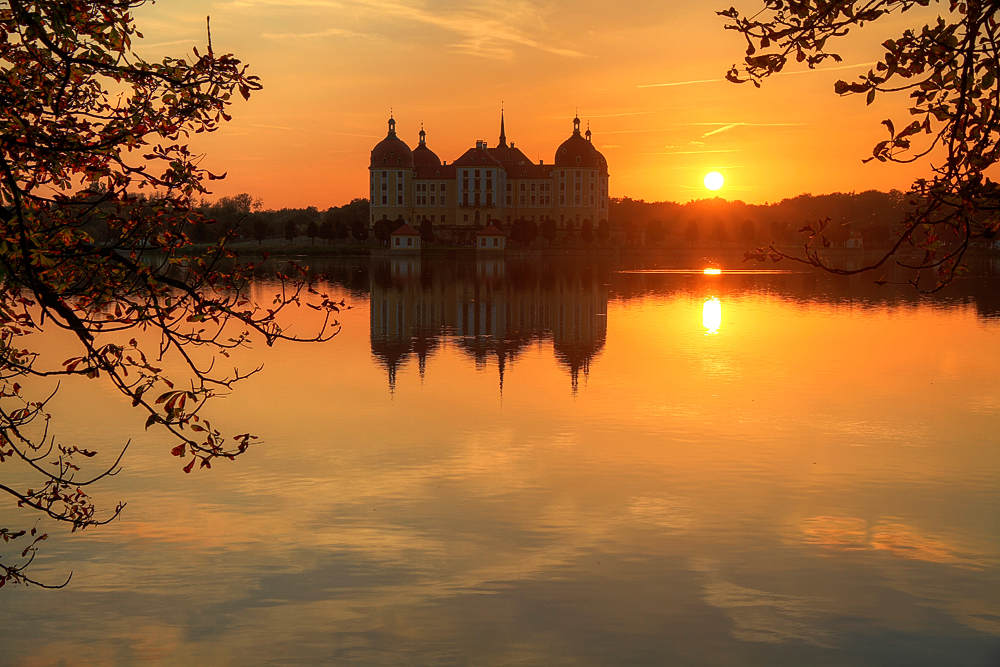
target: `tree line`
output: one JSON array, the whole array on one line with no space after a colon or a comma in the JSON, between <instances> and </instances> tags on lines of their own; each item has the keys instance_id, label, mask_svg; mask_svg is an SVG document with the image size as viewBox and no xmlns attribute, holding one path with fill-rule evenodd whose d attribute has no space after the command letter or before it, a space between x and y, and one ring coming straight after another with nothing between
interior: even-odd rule
<instances>
[{"instance_id":1,"label":"tree line","mask_svg":"<svg viewBox=\"0 0 1000 667\"><path fill-rule=\"evenodd\" d=\"M829 219L826 225L827 235L834 244L843 245L853 236L860 237L865 245L884 246L894 242L894 230L911 205L904 193L898 190L887 192L871 190L858 193L804 194L777 202L758 205L718 198L697 200L682 204L674 202L648 202L625 197L611 199L610 216L615 228L620 229L625 243L629 245L663 246L776 244L791 245L801 242L800 230L805 226Z\"/></svg>"}]
</instances>

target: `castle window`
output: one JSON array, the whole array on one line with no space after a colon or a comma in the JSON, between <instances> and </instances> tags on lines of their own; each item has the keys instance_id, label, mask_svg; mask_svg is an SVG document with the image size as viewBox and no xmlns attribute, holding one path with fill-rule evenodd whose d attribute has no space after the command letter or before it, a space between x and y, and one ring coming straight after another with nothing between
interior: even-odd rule
<instances>
[{"instance_id":1,"label":"castle window","mask_svg":"<svg viewBox=\"0 0 1000 667\"><path fill-rule=\"evenodd\" d=\"M477 209L477 211L475 211L474 216L475 222L479 222L480 220L480 213Z\"/></svg>"},{"instance_id":2,"label":"castle window","mask_svg":"<svg viewBox=\"0 0 1000 667\"><path fill-rule=\"evenodd\" d=\"M390 150L389 153L389 155L394 155L394 150Z\"/></svg>"},{"instance_id":3,"label":"castle window","mask_svg":"<svg viewBox=\"0 0 1000 667\"><path fill-rule=\"evenodd\" d=\"M525 192L526 188L526 184L522 182L520 185L520 190L521 192Z\"/></svg>"},{"instance_id":4,"label":"castle window","mask_svg":"<svg viewBox=\"0 0 1000 667\"><path fill-rule=\"evenodd\" d=\"M432 183L431 185L430 183L430 191L433 192L435 191L436 186L437 185Z\"/></svg>"},{"instance_id":5,"label":"castle window","mask_svg":"<svg viewBox=\"0 0 1000 667\"><path fill-rule=\"evenodd\" d=\"M386 178L387 177L387 173L386 171L382 171L381 174L382 178Z\"/></svg>"},{"instance_id":6,"label":"castle window","mask_svg":"<svg viewBox=\"0 0 1000 667\"><path fill-rule=\"evenodd\" d=\"M382 157L381 160L383 165L387 164L387 159L386 157ZM384 176L384 173L383 174Z\"/></svg>"},{"instance_id":7,"label":"castle window","mask_svg":"<svg viewBox=\"0 0 1000 667\"><path fill-rule=\"evenodd\" d=\"M464 190L468 190L468 179L463 179L462 184L463 191Z\"/></svg>"},{"instance_id":8,"label":"castle window","mask_svg":"<svg viewBox=\"0 0 1000 667\"><path fill-rule=\"evenodd\" d=\"M565 205L565 195L560 195L560 205Z\"/></svg>"},{"instance_id":9,"label":"castle window","mask_svg":"<svg viewBox=\"0 0 1000 667\"><path fill-rule=\"evenodd\" d=\"M480 179L476 178L475 180L474 178L474 190L478 190L482 189L480 187L481 183Z\"/></svg>"},{"instance_id":10,"label":"castle window","mask_svg":"<svg viewBox=\"0 0 1000 667\"><path fill-rule=\"evenodd\" d=\"M388 183L384 182L380 185L382 186L382 191L386 191L387 189L387 184Z\"/></svg>"},{"instance_id":11,"label":"castle window","mask_svg":"<svg viewBox=\"0 0 1000 667\"><path fill-rule=\"evenodd\" d=\"M576 156L576 163L577 165L581 164L581 158L580 156Z\"/></svg>"},{"instance_id":12,"label":"castle window","mask_svg":"<svg viewBox=\"0 0 1000 667\"><path fill-rule=\"evenodd\" d=\"M486 181L486 189L488 190L492 190L493 186L493 182L491 178Z\"/></svg>"},{"instance_id":13,"label":"castle window","mask_svg":"<svg viewBox=\"0 0 1000 667\"><path fill-rule=\"evenodd\" d=\"M486 205L488 206L492 206L493 204L493 199L492 192L488 192L486 195Z\"/></svg>"},{"instance_id":14,"label":"castle window","mask_svg":"<svg viewBox=\"0 0 1000 667\"><path fill-rule=\"evenodd\" d=\"M468 192L464 192L463 195L463 206L468 206L469 204L469 199Z\"/></svg>"},{"instance_id":15,"label":"castle window","mask_svg":"<svg viewBox=\"0 0 1000 667\"><path fill-rule=\"evenodd\" d=\"M403 173L402 171L398 171L397 174L397 178L403 179Z\"/></svg>"},{"instance_id":16,"label":"castle window","mask_svg":"<svg viewBox=\"0 0 1000 667\"><path fill-rule=\"evenodd\" d=\"M440 223L445 223L446 221L446 216L442 214Z\"/></svg>"},{"instance_id":17,"label":"castle window","mask_svg":"<svg viewBox=\"0 0 1000 667\"><path fill-rule=\"evenodd\" d=\"M469 174L468 170L463 170L463 177L466 178L470 175Z\"/></svg>"},{"instance_id":18,"label":"castle window","mask_svg":"<svg viewBox=\"0 0 1000 667\"><path fill-rule=\"evenodd\" d=\"M432 195L430 198L430 203L432 206L435 205L435 196Z\"/></svg>"},{"instance_id":19,"label":"castle window","mask_svg":"<svg viewBox=\"0 0 1000 667\"><path fill-rule=\"evenodd\" d=\"M480 170L475 170L474 175L475 178L479 178L480 176Z\"/></svg>"},{"instance_id":20,"label":"castle window","mask_svg":"<svg viewBox=\"0 0 1000 667\"><path fill-rule=\"evenodd\" d=\"M477 190L474 195L474 205L479 207L480 203L480 194Z\"/></svg>"},{"instance_id":21,"label":"castle window","mask_svg":"<svg viewBox=\"0 0 1000 667\"><path fill-rule=\"evenodd\" d=\"M507 206L512 206L512 196L510 195L508 195L506 199L506 202Z\"/></svg>"},{"instance_id":22,"label":"castle window","mask_svg":"<svg viewBox=\"0 0 1000 667\"><path fill-rule=\"evenodd\" d=\"M387 205L387 197L388 196L384 195L382 197L382 205Z\"/></svg>"},{"instance_id":23,"label":"castle window","mask_svg":"<svg viewBox=\"0 0 1000 667\"><path fill-rule=\"evenodd\" d=\"M469 220L468 214L463 214L463 222L468 222Z\"/></svg>"},{"instance_id":24,"label":"castle window","mask_svg":"<svg viewBox=\"0 0 1000 667\"><path fill-rule=\"evenodd\" d=\"M402 165L403 162L402 157L398 157L397 159L397 163L398 165Z\"/></svg>"},{"instance_id":25,"label":"castle window","mask_svg":"<svg viewBox=\"0 0 1000 667\"><path fill-rule=\"evenodd\" d=\"M506 188L507 192L511 192L512 190L512 184L508 182L506 185Z\"/></svg>"},{"instance_id":26,"label":"castle window","mask_svg":"<svg viewBox=\"0 0 1000 667\"><path fill-rule=\"evenodd\" d=\"M575 205L579 206L581 203L581 196L580 194L576 194L575 197Z\"/></svg>"},{"instance_id":27,"label":"castle window","mask_svg":"<svg viewBox=\"0 0 1000 667\"><path fill-rule=\"evenodd\" d=\"M487 170L486 173L486 177L488 178L492 177L492 170Z\"/></svg>"},{"instance_id":28,"label":"castle window","mask_svg":"<svg viewBox=\"0 0 1000 667\"><path fill-rule=\"evenodd\" d=\"M484 164L488 163L487 162L486 158L482 158L482 163Z\"/></svg>"},{"instance_id":29,"label":"castle window","mask_svg":"<svg viewBox=\"0 0 1000 667\"><path fill-rule=\"evenodd\" d=\"M580 171L576 171L575 173L575 177L578 178L581 176L581 172Z\"/></svg>"},{"instance_id":30,"label":"castle window","mask_svg":"<svg viewBox=\"0 0 1000 667\"><path fill-rule=\"evenodd\" d=\"M560 184L560 190L563 191L567 188L565 188L566 183L562 182Z\"/></svg>"},{"instance_id":31,"label":"castle window","mask_svg":"<svg viewBox=\"0 0 1000 667\"><path fill-rule=\"evenodd\" d=\"M565 178L565 171L560 171L560 178Z\"/></svg>"},{"instance_id":32,"label":"castle window","mask_svg":"<svg viewBox=\"0 0 1000 667\"><path fill-rule=\"evenodd\" d=\"M404 196L400 195L398 196L397 197L397 205L402 205L403 203L403 197Z\"/></svg>"},{"instance_id":33,"label":"castle window","mask_svg":"<svg viewBox=\"0 0 1000 667\"><path fill-rule=\"evenodd\" d=\"M433 223L435 220L435 215L431 215L430 217L430 221Z\"/></svg>"}]
</instances>

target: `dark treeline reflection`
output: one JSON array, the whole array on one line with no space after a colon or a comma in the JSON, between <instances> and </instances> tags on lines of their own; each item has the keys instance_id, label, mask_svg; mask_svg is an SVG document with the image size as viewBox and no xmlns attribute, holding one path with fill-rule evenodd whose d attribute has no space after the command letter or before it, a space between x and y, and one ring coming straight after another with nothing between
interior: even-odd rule
<instances>
[{"instance_id":1,"label":"dark treeline reflection","mask_svg":"<svg viewBox=\"0 0 1000 667\"><path fill-rule=\"evenodd\" d=\"M1000 258L980 257L969 260L970 274L935 294L922 294L906 283L911 274L892 265L879 272L845 277L827 274L785 261L778 264L743 264L740 257L710 258L680 255L652 258L569 257L556 259L454 259L421 257L309 259L310 266L356 298L370 298L371 351L385 369L390 389L394 389L397 371L414 361L423 375L427 360L444 344L463 351L480 369L495 360L501 385L508 366L533 342L551 341L555 360L568 371L572 390L576 392L581 374L588 375L591 362L599 356L606 342L608 302L679 296L695 298L766 294L795 302L850 306L855 308L974 307L980 319L1000 319L1000 295L994 285L1000 270ZM704 275L701 269L709 264L723 267L722 275ZM875 280L884 276L890 284L878 285Z\"/></svg>"}]
</instances>

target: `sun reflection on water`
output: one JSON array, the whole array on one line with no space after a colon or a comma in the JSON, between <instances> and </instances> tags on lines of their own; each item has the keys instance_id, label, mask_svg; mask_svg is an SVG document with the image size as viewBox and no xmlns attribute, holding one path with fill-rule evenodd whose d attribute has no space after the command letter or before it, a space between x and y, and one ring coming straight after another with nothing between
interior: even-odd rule
<instances>
[{"instance_id":1,"label":"sun reflection on water","mask_svg":"<svg viewBox=\"0 0 1000 667\"><path fill-rule=\"evenodd\" d=\"M712 297L705 301L703 308L703 324L707 331L706 335L711 334L716 334L721 325L722 316L721 309L721 301L716 297Z\"/></svg>"}]
</instances>

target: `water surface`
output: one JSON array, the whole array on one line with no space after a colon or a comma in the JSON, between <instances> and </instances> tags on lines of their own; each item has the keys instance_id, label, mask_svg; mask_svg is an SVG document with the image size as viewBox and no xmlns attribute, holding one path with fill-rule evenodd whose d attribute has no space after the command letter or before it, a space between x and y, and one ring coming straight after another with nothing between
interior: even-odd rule
<instances>
[{"instance_id":1,"label":"water surface","mask_svg":"<svg viewBox=\"0 0 1000 667\"><path fill-rule=\"evenodd\" d=\"M0 608L0 665L997 665L1000 656L1000 284L989 264L942 294L924 298L908 288L787 271L702 274L698 262L634 263L609 260L457 261L408 259L317 263L354 308L342 315L343 332L328 344L256 349L236 361L244 368L263 360L266 369L214 406L215 425L257 433L266 442L238 460L185 476L167 441L113 392L94 383L64 387L51 406L62 439L107 450L133 437L124 472L98 490L99 504L129 503L120 522L72 536L56 527L33 573L54 578L76 572L64 591L4 588ZM27 520L4 506L0 524Z\"/></svg>"}]
</instances>

